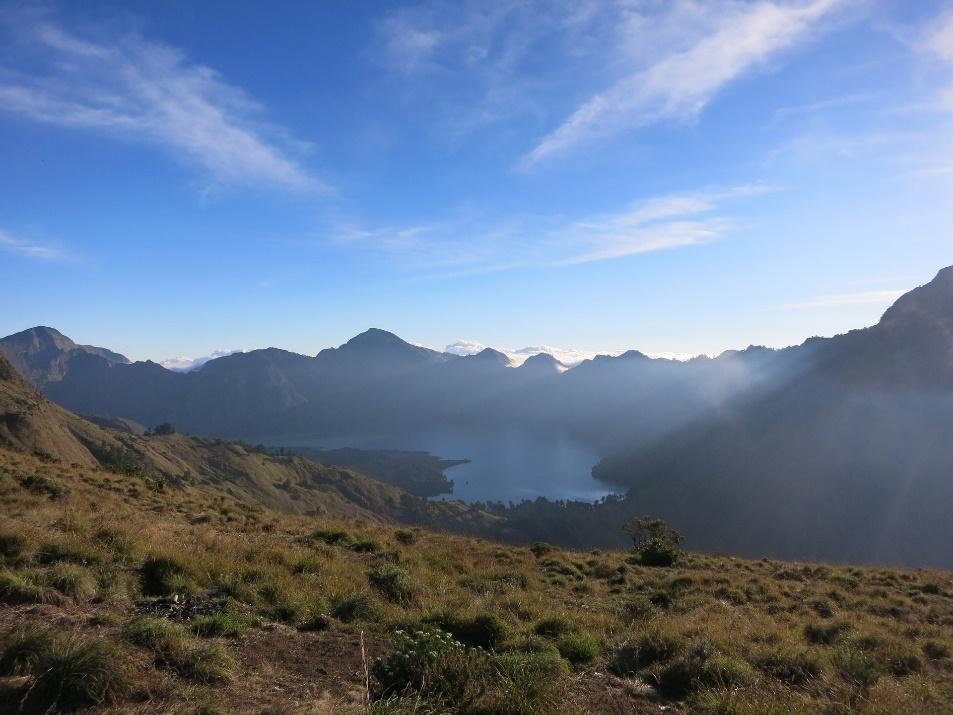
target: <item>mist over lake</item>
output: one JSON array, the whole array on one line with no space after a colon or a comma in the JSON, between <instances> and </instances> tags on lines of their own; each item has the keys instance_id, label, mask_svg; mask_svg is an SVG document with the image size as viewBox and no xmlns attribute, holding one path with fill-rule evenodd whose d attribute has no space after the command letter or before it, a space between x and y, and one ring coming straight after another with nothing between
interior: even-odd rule
<instances>
[{"instance_id":1,"label":"mist over lake","mask_svg":"<svg viewBox=\"0 0 953 715\"><path fill-rule=\"evenodd\" d=\"M452 494L442 495L437 499L459 499L467 502L486 501L509 503L545 497L552 500L594 501L621 490L592 478L591 469L599 460L599 455L566 435L538 433L524 430L478 430L459 428L420 431L346 435L323 438L286 437L269 439L269 443L278 446L301 445L311 447L334 448L351 447L370 450L390 450L423 451L443 459L468 460L445 471L454 484Z\"/></svg>"}]
</instances>

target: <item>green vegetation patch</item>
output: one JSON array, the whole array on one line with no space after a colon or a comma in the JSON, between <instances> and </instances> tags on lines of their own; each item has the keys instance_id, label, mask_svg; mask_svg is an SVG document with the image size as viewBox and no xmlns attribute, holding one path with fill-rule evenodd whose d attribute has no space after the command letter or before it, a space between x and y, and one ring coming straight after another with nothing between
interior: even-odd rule
<instances>
[{"instance_id":1,"label":"green vegetation patch","mask_svg":"<svg viewBox=\"0 0 953 715\"><path fill-rule=\"evenodd\" d=\"M36 494L46 495L51 499L59 499L67 494L67 489L58 481L52 478L36 474L21 476L18 480L21 486Z\"/></svg>"},{"instance_id":2,"label":"green vegetation patch","mask_svg":"<svg viewBox=\"0 0 953 715\"><path fill-rule=\"evenodd\" d=\"M0 676L30 675L30 681L18 705L18 712L30 713L69 712L93 706L103 705L120 698L130 689L122 654L115 645L100 639L89 638L69 633L64 634L42 629L31 628L10 632L0 640Z\"/></svg>"}]
</instances>

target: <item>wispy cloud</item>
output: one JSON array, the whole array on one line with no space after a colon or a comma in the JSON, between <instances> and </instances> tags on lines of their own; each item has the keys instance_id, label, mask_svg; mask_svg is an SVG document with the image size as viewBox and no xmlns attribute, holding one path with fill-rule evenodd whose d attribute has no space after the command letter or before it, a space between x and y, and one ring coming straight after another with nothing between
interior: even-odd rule
<instances>
[{"instance_id":1,"label":"wispy cloud","mask_svg":"<svg viewBox=\"0 0 953 715\"><path fill-rule=\"evenodd\" d=\"M496 347L492 348L508 356L511 367L517 367L521 365L532 356L543 353L551 355L568 367L575 366L584 360L593 358L597 353L593 351L582 351L543 345L539 345L514 349ZM474 355L491 346L472 340L459 340L445 347L444 352L462 356Z\"/></svg>"},{"instance_id":2,"label":"wispy cloud","mask_svg":"<svg viewBox=\"0 0 953 715\"><path fill-rule=\"evenodd\" d=\"M775 110L773 116L773 121L777 122L786 119L825 111L830 109L834 109L867 103L878 99L879 95L871 93L860 93L847 95L840 97L834 97L823 100L798 105L782 107Z\"/></svg>"},{"instance_id":3,"label":"wispy cloud","mask_svg":"<svg viewBox=\"0 0 953 715\"><path fill-rule=\"evenodd\" d=\"M45 71L27 73L6 68L0 75L0 110L17 114L37 122L102 132L114 137L155 143L199 168L217 183L268 185L297 189L324 189L328 188L309 175L292 155L306 147L262 120L263 108L239 88L226 82L211 68L191 62L181 51L131 33L106 42L77 37L52 24L41 24L21 34L39 54Z\"/></svg>"},{"instance_id":4,"label":"wispy cloud","mask_svg":"<svg viewBox=\"0 0 953 715\"><path fill-rule=\"evenodd\" d=\"M67 259L67 254L58 248L30 240L15 237L0 229L0 250L15 253L25 257L45 261L58 261Z\"/></svg>"},{"instance_id":5,"label":"wispy cloud","mask_svg":"<svg viewBox=\"0 0 953 715\"><path fill-rule=\"evenodd\" d=\"M801 302L784 305L783 308L789 310L814 309L843 306L877 304L890 304L906 293L910 289L892 290L887 290L833 294L822 296Z\"/></svg>"},{"instance_id":6,"label":"wispy cloud","mask_svg":"<svg viewBox=\"0 0 953 715\"><path fill-rule=\"evenodd\" d=\"M506 355L510 361L510 366L517 367L533 356L544 353L552 356L568 368L573 367L586 360L592 359L598 355L616 356L624 351L588 351L571 348L562 348L545 345L530 346L516 349L491 346L472 340L459 340L445 347L444 352L463 356L476 354L489 347ZM647 357L672 360L685 361L694 358L696 354L667 352L646 352Z\"/></svg>"},{"instance_id":7,"label":"wispy cloud","mask_svg":"<svg viewBox=\"0 0 953 715\"><path fill-rule=\"evenodd\" d=\"M459 275L528 268L560 267L707 244L723 238L741 225L725 211L731 202L778 190L773 187L756 184L726 190L667 195L638 200L618 211L576 218L526 215L504 220L454 219L410 226L369 228L352 224L340 227L332 234L335 244L345 247L359 245L362 250L375 250L388 254L418 270L445 275Z\"/></svg>"},{"instance_id":8,"label":"wispy cloud","mask_svg":"<svg viewBox=\"0 0 953 715\"><path fill-rule=\"evenodd\" d=\"M809 37L819 21L839 4L841 0L813 0L809 2L770 2L721 4L708 7L688 2L695 21L687 26L697 34L685 46L675 45L676 49L653 58L647 66L640 65L605 90L589 98L555 129L545 136L521 161L519 166L525 169L570 150L587 141L667 119L683 120L695 118L724 86L781 51ZM684 11L686 3L675 2L671 5Z\"/></svg>"},{"instance_id":9,"label":"wispy cloud","mask_svg":"<svg viewBox=\"0 0 953 715\"><path fill-rule=\"evenodd\" d=\"M199 357L179 356L162 360L158 363L169 370L179 372L188 372L197 369L212 360L237 353L244 352L240 349L232 349L230 350L217 350L206 356Z\"/></svg>"},{"instance_id":10,"label":"wispy cloud","mask_svg":"<svg viewBox=\"0 0 953 715\"><path fill-rule=\"evenodd\" d=\"M944 60L953 61L953 9L948 9L931 23L923 38L923 48L929 52Z\"/></svg>"}]
</instances>

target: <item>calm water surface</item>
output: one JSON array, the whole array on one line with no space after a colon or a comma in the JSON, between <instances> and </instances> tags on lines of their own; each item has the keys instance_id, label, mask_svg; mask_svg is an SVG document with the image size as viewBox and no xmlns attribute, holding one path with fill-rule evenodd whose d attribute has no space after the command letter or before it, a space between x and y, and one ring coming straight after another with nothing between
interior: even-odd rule
<instances>
[{"instance_id":1,"label":"calm water surface","mask_svg":"<svg viewBox=\"0 0 953 715\"><path fill-rule=\"evenodd\" d=\"M614 492L613 488L592 478L591 470L599 458L597 454L565 436L544 435L512 430L502 431L435 430L403 434L350 435L305 445L301 439L296 444L329 448L350 447L370 449L421 450L445 459L469 459L468 463L452 467L445 472L454 482L453 495L441 497L473 501L517 502L542 496L551 499L593 501Z\"/></svg>"}]
</instances>

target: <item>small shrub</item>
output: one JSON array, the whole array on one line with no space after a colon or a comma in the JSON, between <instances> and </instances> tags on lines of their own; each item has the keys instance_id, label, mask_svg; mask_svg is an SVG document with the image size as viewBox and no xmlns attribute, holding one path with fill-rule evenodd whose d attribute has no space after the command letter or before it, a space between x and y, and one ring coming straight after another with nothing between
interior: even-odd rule
<instances>
[{"instance_id":1,"label":"small shrub","mask_svg":"<svg viewBox=\"0 0 953 715\"><path fill-rule=\"evenodd\" d=\"M289 587L283 583L270 583L258 588L258 594L267 604L266 612L268 617L278 621L293 623L303 620L310 615L311 608L307 598L302 593Z\"/></svg>"},{"instance_id":2,"label":"small shrub","mask_svg":"<svg viewBox=\"0 0 953 715\"><path fill-rule=\"evenodd\" d=\"M646 596L635 596L637 597L628 598L621 600L619 604L619 609L623 618L629 622L645 620L651 617L658 609L655 603Z\"/></svg>"},{"instance_id":3,"label":"small shrub","mask_svg":"<svg viewBox=\"0 0 953 715\"><path fill-rule=\"evenodd\" d=\"M573 628L569 621L562 617L557 616L540 620L534 627L534 633L545 638L554 640L571 632Z\"/></svg>"},{"instance_id":4,"label":"small shrub","mask_svg":"<svg viewBox=\"0 0 953 715\"><path fill-rule=\"evenodd\" d=\"M595 660L600 654L600 647L597 641L590 637L583 635L571 634L562 636L556 643L557 648L561 656L574 665L580 665L589 663Z\"/></svg>"},{"instance_id":5,"label":"small shrub","mask_svg":"<svg viewBox=\"0 0 953 715\"><path fill-rule=\"evenodd\" d=\"M358 620L367 621L372 621L376 619L379 611L378 604L370 597L366 595L358 595L342 600L336 603L331 610L331 616L346 623Z\"/></svg>"},{"instance_id":6,"label":"small shrub","mask_svg":"<svg viewBox=\"0 0 953 715\"><path fill-rule=\"evenodd\" d=\"M682 535L659 518L650 516L644 516L629 522L622 529L630 534L640 565L654 567L669 567L675 564L681 556L680 544L683 539Z\"/></svg>"},{"instance_id":7,"label":"small shrub","mask_svg":"<svg viewBox=\"0 0 953 715\"><path fill-rule=\"evenodd\" d=\"M829 623L815 623L807 624L804 629L804 635L807 640L812 643L828 645L835 643L843 634L851 628L851 623L844 621L837 621Z\"/></svg>"},{"instance_id":8,"label":"small shrub","mask_svg":"<svg viewBox=\"0 0 953 715\"><path fill-rule=\"evenodd\" d=\"M96 532L95 537L96 541L111 551L122 560L132 557L136 551L138 544L136 538L124 531L116 528L102 528Z\"/></svg>"},{"instance_id":9,"label":"small shrub","mask_svg":"<svg viewBox=\"0 0 953 715\"><path fill-rule=\"evenodd\" d=\"M660 692L667 697L675 699L681 699L688 695L697 687L704 677L705 669L705 663L701 659L684 656L680 656L661 667L656 675L657 686Z\"/></svg>"},{"instance_id":10,"label":"small shrub","mask_svg":"<svg viewBox=\"0 0 953 715\"><path fill-rule=\"evenodd\" d=\"M384 552L384 545L375 539L367 538L362 538L353 543L350 548L357 553L369 553L378 554Z\"/></svg>"},{"instance_id":11,"label":"small shrub","mask_svg":"<svg viewBox=\"0 0 953 715\"><path fill-rule=\"evenodd\" d=\"M179 626L165 619L142 616L134 619L127 624L123 630L123 635L127 640L136 645L156 650L169 646L174 641L184 639L185 634Z\"/></svg>"},{"instance_id":12,"label":"small shrub","mask_svg":"<svg viewBox=\"0 0 953 715\"><path fill-rule=\"evenodd\" d=\"M146 559L139 571L143 594L150 596L163 596L191 591L195 588L190 578L188 569L183 563L171 556L157 555Z\"/></svg>"},{"instance_id":13,"label":"small shrub","mask_svg":"<svg viewBox=\"0 0 953 715\"><path fill-rule=\"evenodd\" d=\"M353 536L348 532L340 529L319 529L312 533L311 538L325 543L331 545L350 546L355 540Z\"/></svg>"},{"instance_id":14,"label":"small shrub","mask_svg":"<svg viewBox=\"0 0 953 715\"><path fill-rule=\"evenodd\" d=\"M922 644L921 649L925 656L931 660L941 660L949 658L953 652L953 648L947 643L936 640L927 640Z\"/></svg>"},{"instance_id":15,"label":"small shrub","mask_svg":"<svg viewBox=\"0 0 953 715\"><path fill-rule=\"evenodd\" d=\"M42 564L51 564L63 561L85 565L97 565L103 562L102 554L95 550L80 544L61 541L44 543L39 548L36 559Z\"/></svg>"},{"instance_id":16,"label":"small shrub","mask_svg":"<svg viewBox=\"0 0 953 715\"><path fill-rule=\"evenodd\" d=\"M88 707L105 704L116 699L128 690L128 684L120 655L114 646L102 640L85 638L72 634L56 634L42 630L33 629L17 632L5 638L0 646L0 671L7 675L20 674L33 675L33 681L20 702L20 712L69 712Z\"/></svg>"},{"instance_id":17,"label":"small shrub","mask_svg":"<svg viewBox=\"0 0 953 715\"><path fill-rule=\"evenodd\" d=\"M406 545L411 545L416 543L418 539L417 533L415 531L408 529L397 529L394 534L395 539L400 543Z\"/></svg>"},{"instance_id":18,"label":"small shrub","mask_svg":"<svg viewBox=\"0 0 953 715\"><path fill-rule=\"evenodd\" d=\"M21 533L9 531L0 532L0 559L9 562L13 562L23 555L27 548L29 543L26 537Z\"/></svg>"},{"instance_id":19,"label":"small shrub","mask_svg":"<svg viewBox=\"0 0 953 715\"><path fill-rule=\"evenodd\" d=\"M817 598L809 602L810 608L819 616L823 618L830 618L835 614L834 607L831 601L825 598Z\"/></svg>"},{"instance_id":20,"label":"small shrub","mask_svg":"<svg viewBox=\"0 0 953 715\"><path fill-rule=\"evenodd\" d=\"M820 676L823 670L823 664L818 656L814 652L798 648L785 648L763 653L755 658L755 664L760 670L784 683L792 685L801 685Z\"/></svg>"},{"instance_id":21,"label":"small shrub","mask_svg":"<svg viewBox=\"0 0 953 715\"><path fill-rule=\"evenodd\" d=\"M230 679L235 667L234 660L226 649L218 643L198 643L180 626L160 618L140 617L128 623L123 632L126 639L135 644L152 650L155 654L158 662L175 670L179 675L205 683L221 682Z\"/></svg>"},{"instance_id":22,"label":"small shrub","mask_svg":"<svg viewBox=\"0 0 953 715\"><path fill-rule=\"evenodd\" d=\"M533 653L550 653L559 656L559 652L552 640L550 639L535 635L531 635L508 643L505 649L508 652Z\"/></svg>"},{"instance_id":23,"label":"small shrub","mask_svg":"<svg viewBox=\"0 0 953 715\"><path fill-rule=\"evenodd\" d=\"M506 626L499 617L492 613L478 614L471 618L463 618L455 616L438 616L426 619L428 623L448 632L457 640L470 647L477 647L489 650L494 650L505 640L507 633Z\"/></svg>"},{"instance_id":24,"label":"small shrub","mask_svg":"<svg viewBox=\"0 0 953 715\"><path fill-rule=\"evenodd\" d=\"M536 542L530 547L530 551L538 558L555 550L555 547L545 542Z\"/></svg>"},{"instance_id":25,"label":"small shrub","mask_svg":"<svg viewBox=\"0 0 953 715\"><path fill-rule=\"evenodd\" d=\"M414 600L415 594L412 581L408 573L396 565L386 564L368 571L367 576L370 585L388 600L394 603L408 603Z\"/></svg>"},{"instance_id":26,"label":"small shrub","mask_svg":"<svg viewBox=\"0 0 953 715\"><path fill-rule=\"evenodd\" d=\"M43 575L43 580L64 595L79 601L86 601L92 599L97 593L96 581L87 569L71 563L61 562L56 564Z\"/></svg>"},{"instance_id":27,"label":"small shrub","mask_svg":"<svg viewBox=\"0 0 953 715\"><path fill-rule=\"evenodd\" d=\"M473 698L481 689L487 677L489 663L487 655L483 651L468 649L448 633L435 629L424 629L411 632L396 630L393 639L394 651L386 658L377 658L372 667L372 673L376 681L375 696L379 698L415 691L424 696L429 696L449 704L459 703Z\"/></svg>"},{"instance_id":28,"label":"small shrub","mask_svg":"<svg viewBox=\"0 0 953 715\"><path fill-rule=\"evenodd\" d=\"M19 481L22 486L33 493L45 495L52 499L57 499L63 497L67 492L66 488L56 480L45 476L33 474L20 477Z\"/></svg>"},{"instance_id":29,"label":"small shrub","mask_svg":"<svg viewBox=\"0 0 953 715\"><path fill-rule=\"evenodd\" d=\"M706 686L730 689L736 688L751 684L756 678L755 672L745 660L732 656L721 654L716 654L705 660L702 678Z\"/></svg>"},{"instance_id":30,"label":"small shrub","mask_svg":"<svg viewBox=\"0 0 953 715\"><path fill-rule=\"evenodd\" d=\"M536 653L506 653L493 656L490 661L490 672L486 678L487 694L480 698L474 710L479 713L522 714L530 715L538 713L562 711L557 684L570 672L566 662L555 652Z\"/></svg>"},{"instance_id":31,"label":"small shrub","mask_svg":"<svg viewBox=\"0 0 953 715\"><path fill-rule=\"evenodd\" d=\"M3 570L0 574L0 602L9 604L32 603L58 603L62 601L62 597L54 590L39 584L29 578L11 571Z\"/></svg>"},{"instance_id":32,"label":"small shrub","mask_svg":"<svg viewBox=\"0 0 953 715\"><path fill-rule=\"evenodd\" d=\"M52 641L52 634L47 631L35 628L25 628L6 634L0 641L0 676L12 676L24 674L29 674L50 648Z\"/></svg>"},{"instance_id":33,"label":"small shrub","mask_svg":"<svg viewBox=\"0 0 953 715\"><path fill-rule=\"evenodd\" d=\"M678 636L664 631L650 631L642 636L637 643L637 656L639 667L643 667L672 659L677 655L682 648L682 641Z\"/></svg>"},{"instance_id":34,"label":"small shrub","mask_svg":"<svg viewBox=\"0 0 953 715\"><path fill-rule=\"evenodd\" d=\"M883 667L871 654L858 648L849 646L840 648L834 652L831 660L836 670L846 679L862 687L868 687L877 681L883 673Z\"/></svg>"},{"instance_id":35,"label":"small shrub","mask_svg":"<svg viewBox=\"0 0 953 715\"><path fill-rule=\"evenodd\" d=\"M189 629L194 635L202 637L236 637L244 630L258 624L259 620L251 616L226 613L201 616L192 619L188 625Z\"/></svg>"},{"instance_id":36,"label":"small shrub","mask_svg":"<svg viewBox=\"0 0 953 715\"><path fill-rule=\"evenodd\" d=\"M207 643L190 647L173 665L178 673L183 676L204 683L215 683L231 680L236 666L234 659L226 648L219 643Z\"/></svg>"}]
</instances>

